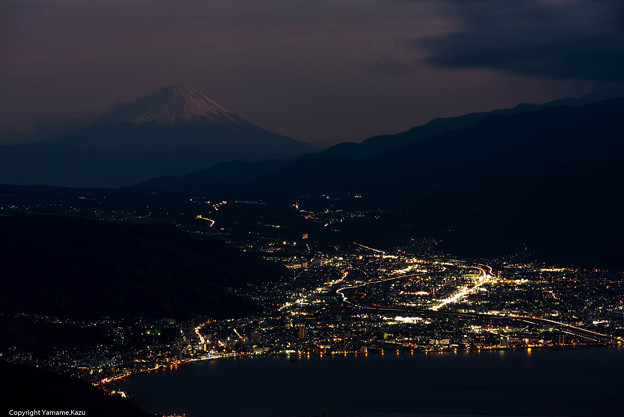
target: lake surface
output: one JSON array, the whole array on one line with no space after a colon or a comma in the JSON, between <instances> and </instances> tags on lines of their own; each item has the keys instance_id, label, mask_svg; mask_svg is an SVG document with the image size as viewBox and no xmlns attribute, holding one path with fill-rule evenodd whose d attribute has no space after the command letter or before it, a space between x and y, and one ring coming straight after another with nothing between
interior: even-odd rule
<instances>
[{"instance_id":1,"label":"lake surface","mask_svg":"<svg viewBox=\"0 0 624 417\"><path fill-rule=\"evenodd\" d=\"M182 366L177 369L139 375L117 384L117 388L127 390L147 412L182 413L194 417L298 417L303 416L360 417L536 416L624 416L624 348L592 348L592 349L491 351L450 353L364 355L312 357L291 361L283 357L263 357L206 361Z\"/></svg>"}]
</instances>

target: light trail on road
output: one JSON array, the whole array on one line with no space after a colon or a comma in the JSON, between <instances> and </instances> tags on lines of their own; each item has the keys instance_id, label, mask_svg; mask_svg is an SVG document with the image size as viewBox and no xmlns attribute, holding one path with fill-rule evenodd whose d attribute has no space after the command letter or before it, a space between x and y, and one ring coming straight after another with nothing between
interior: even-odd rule
<instances>
[{"instance_id":1,"label":"light trail on road","mask_svg":"<svg viewBox=\"0 0 624 417\"><path fill-rule=\"evenodd\" d=\"M239 337L239 339L243 340L244 339L237 330L236 328L233 328L234 333Z\"/></svg>"},{"instance_id":2,"label":"light trail on road","mask_svg":"<svg viewBox=\"0 0 624 417\"><path fill-rule=\"evenodd\" d=\"M467 295L473 293L478 290L478 288L487 283L492 282L493 276L487 273L483 268L475 266L474 268L480 270L482 273L481 278L473 287L465 288L458 292L443 300L438 304L430 308L433 310L436 311L445 306L456 302ZM491 272L491 267L487 266Z\"/></svg>"},{"instance_id":3,"label":"light trail on road","mask_svg":"<svg viewBox=\"0 0 624 417\"><path fill-rule=\"evenodd\" d=\"M357 243L358 242L353 242L353 244L366 249L369 250L373 251L378 253L385 254L385 252L381 250L377 249L361 244Z\"/></svg>"},{"instance_id":4,"label":"light trail on road","mask_svg":"<svg viewBox=\"0 0 624 417\"><path fill-rule=\"evenodd\" d=\"M196 333L200 340L200 343L203 344L205 343L205 339L204 338L201 334L200 332L201 326L202 328L204 324L198 326L194 329L195 333Z\"/></svg>"},{"instance_id":5,"label":"light trail on road","mask_svg":"<svg viewBox=\"0 0 624 417\"><path fill-rule=\"evenodd\" d=\"M196 218L196 219L210 222L212 223L208 226L211 228L213 227L216 222L212 219L210 219L201 215L197 215Z\"/></svg>"},{"instance_id":6,"label":"light trail on road","mask_svg":"<svg viewBox=\"0 0 624 417\"><path fill-rule=\"evenodd\" d=\"M279 308L278 307L278 311L283 311L283 310L296 304L299 304L303 302L308 298L315 294L317 294L324 290L330 289L333 286L345 280L349 274L349 271L344 271L342 275L339 279L330 282L322 286L315 289L308 294L294 301L286 303Z\"/></svg>"},{"instance_id":7,"label":"light trail on road","mask_svg":"<svg viewBox=\"0 0 624 417\"><path fill-rule=\"evenodd\" d=\"M348 297L344 294L344 291L365 287L369 285L376 284L403 278L409 278L420 274L414 274L408 276L394 277L354 286L340 288L336 293L340 294L344 302L358 308L380 312L395 312L409 313L450 315L464 317L482 317L492 318L500 320L510 320L524 322L533 325L540 325L549 324L558 329L559 331L595 341L597 340L608 341L619 345L624 344L624 339L622 338L600 333L548 319L538 317L496 314L459 312L447 311L439 311L440 304L429 309L415 308L408 308L386 307L374 304L370 305L365 305L350 301ZM494 277L492 274L492 269L489 265L472 266L472 268L481 270L483 274L481 280L475 286L461 292L450 297L455 301L486 283L491 281ZM487 272L481 267L488 268ZM450 301L443 304L446 305L450 304Z\"/></svg>"}]
</instances>

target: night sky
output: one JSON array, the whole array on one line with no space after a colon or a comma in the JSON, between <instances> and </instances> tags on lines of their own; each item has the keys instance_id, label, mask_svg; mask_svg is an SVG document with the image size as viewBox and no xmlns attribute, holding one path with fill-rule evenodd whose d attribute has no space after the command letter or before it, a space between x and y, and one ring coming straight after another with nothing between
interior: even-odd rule
<instances>
[{"instance_id":1,"label":"night sky","mask_svg":"<svg viewBox=\"0 0 624 417\"><path fill-rule=\"evenodd\" d=\"M23 127L43 116L70 117L99 114L122 101L127 101L169 84L190 84L243 118L275 132L311 142L363 139L377 134L397 132L438 117L512 106L521 102L542 102L568 96L580 96L597 89L607 89L624 82L624 2L618 0L159 0L1 0L0 5L0 124Z\"/></svg>"}]
</instances>

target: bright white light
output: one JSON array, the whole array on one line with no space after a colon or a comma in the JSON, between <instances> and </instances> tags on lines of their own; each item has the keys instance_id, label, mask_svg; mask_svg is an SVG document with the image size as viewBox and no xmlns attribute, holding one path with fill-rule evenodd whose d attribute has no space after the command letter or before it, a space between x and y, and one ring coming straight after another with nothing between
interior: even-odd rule
<instances>
[{"instance_id":1,"label":"bright white light","mask_svg":"<svg viewBox=\"0 0 624 417\"><path fill-rule=\"evenodd\" d=\"M464 287L458 292L443 300L438 304L432 307L432 310L436 311L445 306L452 303L456 302L467 295L476 291L484 284L492 281L494 277L481 268L477 268L483 272L480 278L473 287Z\"/></svg>"}]
</instances>

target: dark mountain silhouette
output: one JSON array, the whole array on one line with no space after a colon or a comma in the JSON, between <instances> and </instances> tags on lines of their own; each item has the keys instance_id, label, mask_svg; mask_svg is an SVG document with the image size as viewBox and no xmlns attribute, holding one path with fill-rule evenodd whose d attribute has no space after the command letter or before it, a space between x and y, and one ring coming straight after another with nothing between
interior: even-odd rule
<instances>
[{"instance_id":1,"label":"dark mountain silhouette","mask_svg":"<svg viewBox=\"0 0 624 417\"><path fill-rule=\"evenodd\" d=\"M205 192L208 190L213 193L217 192L224 193L236 192L238 188L255 178L277 171L293 163L291 160L268 160L258 162L238 161L226 162L207 169L189 174L183 177L170 176L151 179L135 185L133 189L158 190L163 190L171 192L178 191L182 193L197 192Z\"/></svg>"},{"instance_id":2,"label":"dark mountain silhouette","mask_svg":"<svg viewBox=\"0 0 624 417\"><path fill-rule=\"evenodd\" d=\"M269 160L255 163L241 161L225 163L182 177L161 178L142 183L133 190L147 196L155 188L162 199L170 193L198 193L217 196L224 194L264 199L317 193L346 194L361 193L373 204L385 209L386 215L378 221L347 221L339 226L344 242L363 241L383 245L397 244L411 236L437 237L444 240L444 247L451 253L485 256L493 256L518 251L536 254L540 258L564 263L622 265L619 237L621 230L619 185L624 180L622 150L624 138L621 132L624 121L624 99L611 99L580 106L556 106L513 114L490 115L467 127L444 132L365 158L315 156L289 160Z\"/></svg>"},{"instance_id":3,"label":"dark mountain silhouette","mask_svg":"<svg viewBox=\"0 0 624 417\"><path fill-rule=\"evenodd\" d=\"M624 94L624 91L617 91L591 93L581 98L566 98L545 103L540 105L536 104L524 103L508 109L498 109L493 111L473 113L456 117L437 118L425 124L397 134L383 135L368 138L360 143L346 142L335 145L315 155L316 156L339 157L346 157L356 159L369 158L391 149L397 148L417 140L425 139L440 133L464 128L472 125L490 116L518 114L551 107L572 106L582 106L612 98L616 98L620 95L614 93Z\"/></svg>"},{"instance_id":4,"label":"dark mountain silhouette","mask_svg":"<svg viewBox=\"0 0 624 417\"><path fill-rule=\"evenodd\" d=\"M88 126L93 125L98 119L94 114L81 117L73 118L65 118L43 117L37 120L30 128L16 129L6 125L0 125L0 144L5 145L13 145L29 143L53 138L65 135Z\"/></svg>"},{"instance_id":5,"label":"dark mountain silhouette","mask_svg":"<svg viewBox=\"0 0 624 417\"><path fill-rule=\"evenodd\" d=\"M84 411L86 416L99 417L146 417L150 415L141 410L132 400L110 395L88 383L65 375L60 375L28 365L16 364L0 361L0 383L4 398L3 403L8 415L8 410L77 410Z\"/></svg>"},{"instance_id":6,"label":"dark mountain silhouette","mask_svg":"<svg viewBox=\"0 0 624 417\"><path fill-rule=\"evenodd\" d=\"M40 142L24 145L0 147L0 182L25 185L44 184L72 187L116 187L132 184L155 176L181 174L211 165L207 155L199 151L185 150L178 150L166 152L156 152L150 151L138 152L85 148L58 143Z\"/></svg>"},{"instance_id":7,"label":"dark mountain silhouette","mask_svg":"<svg viewBox=\"0 0 624 417\"><path fill-rule=\"evenodd\" d=\"M508 174L531 168L560 164L597 154L622 141L621 128L624 111L624 99L612 99L579 107L555 107L517 114L489 116L469 127L441 133L426 139L414 141L398 148L389 150L370 158L354 159L343 157L327 157L305 158L285 163L245 164L238 173L235 181L228 181L227 172L236 166L225 164L181 178L160 179L141 184L142 188L169 189L209 192L229 187L243 193L263 195L272 194L284 195L306 193L342 192L365 193L371 195L386 195L394 193L412 194L453 184L466 179Z\"/></svg>"},{"instance_id":8,"label":"dark mountain silhouette","mask_svg":"<svg viewBox=\"0 0 624 417\"><path fill-rule=\"evenodd\" d=\"M314 150L313 146L265 130L246 121L219 105L191 87L185 86L173 86L159 90L147 96L115 108L95 124L66 135L45 141L22 145L0 147L0 182L26 184L44 184L87 187L92 186L117 186L128 185L161 175L181 175L205 168L220 162L239 159L254 161L270 158L290 158Z\"/></svg>"},{"instance_id":9,"label":"dark mountain silhouette","mask_svg":"<svg viewBox=\"0 0 624 417\"><path fill-rule=\"evenodd\" d=\"M154 180L149 186L161 185L172 189L208 192L228 189L254 196L288 196L319 193L363 193L387 211L379 221L347 221L338 226L342 233L333 237L347 243L356 241L382 247L404 243L409 237L434 237L444 241L440 248L449 253L471 256L497 256L513 253L532 254L535 258L557 263L598 266L624 266L621 212L623 201L620 189L624 178L624 99L612 99L579 107L555 107L519 114L490 116L469 127L443 133L364 159L325 157L301 159L281 166L254 166L255 170L247 166L244 171L249 177L234 184L219 183L217 168L174 180Z\"/></svg>"},{"instance_id":10,"label":"dark mountain silhouette","mask_svg":"<svg viewBox=\"0 0 624 417\"><path fill-rule=\"evenodd\" d=\"M462 182L425 193L407 203L390 205L387 216L378 222L347 222L342 226L346 242L352 239L382 246L403 243L411 237L433 237L441 240L440 250L457 255L476 257L494 257L514 253L556 264L598 267L624 267L624 241L620 238L624 232L624 224L621 220L621 209L624 199L620 190L624 177L624 143L621 142L596 155L569 163L531 169L507 175L498 175Z\"/></svg>"},{"instance_id":11,"label":"dark mountain silhouette","mask_svg":"<svg viewBox=\"0 0 624 417\"><path fill-rule=\"evenodd\" d=\"M273 157L293 157L314 148L310 145L262 129L237 116L193 88L188 86L169 86L129 103L118 106L110 112L94 125L54 140L55 142L88 148L129 151L169 151L181 149L192 149L219 156L223 155L230 159L250 158L256 160Z\"/></svg>"},{"instance_id":12,"label":"dark mountain silhouette","mask_svg":"<svg viewBox=\"0 0 624 417\"><path fill-rule=\"evenodd\" d=\"M624 267L624 243L621 238L624 231L624 224L621 220L621 208L624 200L619 190L624 179L624 144L619 144L596 156L555 167L540 168L508 177L483 180L460 187L464 190L455 194L464 196L464 207L471 208L455 221L454 236L448 239L446 245L447 249L475 256L478 251L495 255L507 251L521 252L524 248L537 258L561 265ZM474 195L490 196L485 201L477 202ZM448 207L461 201L457 198L454 202L449 202Z\"/></svg>"},{"instance_id":13,"label":"dark mountain silhouette","mask_svg":"<svg viewBox=\"0 0 624 417\"><path fill-rule=\"evenodd\" d=\"M233 186L243 184L252 180L260 175L269 174L301 160L329 158L319 163L323 165L342 164L349 164L349 161L341 161L341 158L348 159L368 159L393 149L399 148L413 142L426 139L441 133L462 129L473 125L490 116L519 114L552 107L571 106L578 107L601 101L614 96L614 91L589 94L581 98L567 98L541 104L521 104L509 109L501 109L488 112L474 113L456 117L435 119L423 125L415 127L399 134L378 136L367 139L360 143L348 142L340 143L320 152L301 155L295 160L278 160L254 162L242 161L227 162L190 174L185 178L180 180L173 176L151 179L138 185L140 188L170 189L181 186L183 190L204 191L208 190L223 192L231 191ZM309 164L304 162L301 166Z\"/></svg>"},{"instance_id":14,"label":"dark mountain silhouette","mask_svg":"<svg viewBox=\"0 0 624 417\"><path fill-rule=\"evenodd\" d=\"M255 311L256 307L251 303L229 293L226 287L239 287L248 282L260 282L278 278L283 272L281 267L238 251L220 242L182 232L170 226L144 225L91 221L82 219L52 216L20 216L16 217L0 217L0 271L3 281L3 288L0 294L0 308L3 313L39 313L63 316L96 317L101 315L187 318L194 314L239 315Z\"/></svg>"}]
</instances>

